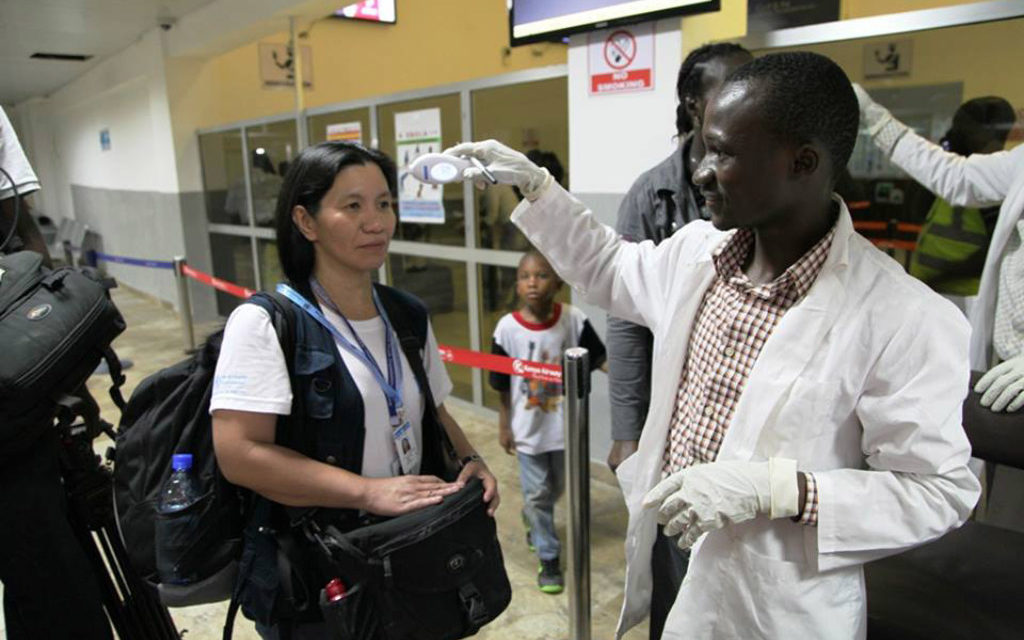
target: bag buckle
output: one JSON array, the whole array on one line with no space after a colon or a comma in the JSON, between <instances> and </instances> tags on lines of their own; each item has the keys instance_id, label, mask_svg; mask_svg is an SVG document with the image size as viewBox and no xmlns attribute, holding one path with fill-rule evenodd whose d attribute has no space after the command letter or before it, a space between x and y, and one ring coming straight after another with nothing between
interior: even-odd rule
<instances>
[{"instance_id":1,"label":"bag buckle","mask_svg":"<svg viewBox=\"0 0 1024 640\"><path fill-rule=\"evenodd\" d=\"M463 607L466 612L474 632L481 627L487 622L487 613L485 604L477 588L471 583L467 583L459 588L458 594Z\"/></svg>"}]
</instances>

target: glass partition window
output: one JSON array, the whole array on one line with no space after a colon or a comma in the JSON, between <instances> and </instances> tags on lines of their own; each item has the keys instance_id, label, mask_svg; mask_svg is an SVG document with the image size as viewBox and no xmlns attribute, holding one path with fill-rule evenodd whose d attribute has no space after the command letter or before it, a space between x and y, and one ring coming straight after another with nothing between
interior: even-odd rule
<instances>
[{"instance_id":1,"label":"glass partition window","mask_svg":"<svg viewBox=\"0 0 1024 640\"><path fill-rule=\"evenodd\" d=\"M568 186L567 80L563 77L472 91L473 140L497 139L529 155L534 162L547 168L564 186ZM517 190L509 185L492 185L481 192L475 191L477 224L476 241L479 248L520 251L529 247L526 238L510 221L509 216L522 197Z\"/></svg>"},{"instance_id":2,"label":"glass partition window","mask_svg":"<svg viewBox=\"0 0 1024 640\"><path fill-rule=\"evenodd\" d=\"M216 233L210 233L210 239L213 273L216 277L247 288L256 289L255 270L253 260L252 238ZM218 290L216 292L218 314L227 317L242 300Z\"/></svg>"},{"instance_id":3,"label":"glass partition window","mask_svg":"<svg viewBox=\"0 0 1024 640\"><path fill-rule=\"evenodd\" d=\"M307 119L308 136L311 145L329 140L341 140L360 143L366 146L373 146L371 138L369 108L354 109L335 111L324 114L312 116Z\"/></svg>"},{"instance_id":4,"label":"glass partition window","mask_svg":"<svg viewBox=\"0 0 1024 640\"><path fill-rule=\"evenodd\" d=\"M242 152L241 129L200 135L199 142L203 176L204 196L207 218L210 223L221 224L249 225L244 190L244 170Z\"/></svg>"},{"instance_id":5,"label":"glass partition window","mask_svg":"<svg viewBox=\"0 0 1024 640\"><path fill-rule=\"evenodd\" d=\"M861 83L874 99L923 137L963 154L984 153L1021 144L1020 114L1024 113L1024 84L1014 81L1006 66L1009 60L1024 59L1024 19L1008 20L928 30L891 36L799 46L800 50L810 50L827 56L837 62L854 82ZM969 287L959 293L947 288L937 276L916 265L940 259L948 265L955 260L944 254L928 228L946 218L949 206L890 162L887 156L872 143L866 132L862 130L848 166L849 174L836 187L849 204L856 229L905 265L913 273L942 293L970 295ZM998 112L1010 114L981 126L993 134L998 128L999 136L987 136L986 148L967 148L955 142L963 136L949 136L955 112L968 102L983 97L989 106L993 96L1010 104ZM866 64L866 58L888 50L894 41L913 54L909 65L898 74L887 75ZM987 234L990 241L995 212L970 210L956 214L965 232ZM982 263L976 254L973 259L959 258L956 280L979 277ZM991 120L998 111L987 106L981 110ZM780 52L788 49L774 48L755 53L759 54ZM956 247L956 256L963 256L968 249ZM1013 110L1018 122L1014 127Z\"/></svg>"},{"instance_id":6,"label":"glass partition window","mask_svg":"<svg viewBox=\"0 0 1024 640\"><path fill-rule=\"evenodd\" d=\"M275 240L257 239L257 249L259 264L260 280L263 291L273 291L277 284L284 281L285 277L280 264L277 244Z\"/></svg>"},{"instance_id":7,"label":"glass partition window","mask_svg":"<svg viewBox=\"0 0 1024 640\"><path fill-rule=\"evenodd\" d=\"M465 246L465 226L463 186L461 182L440 186L420 183L407 174L406 168L421 153L438 152L459 142L462 138L459 94L448 95L382 105L377 108L380 149L396 161L398 172L400 197L399 210L400 223L394 239L453 246ZM412 220L431 220L426 223Z\"/></svg>"},{"instance_id":8,"label":"glass partition window","mask_svg":"<svg viewBox=\"0 0 1024 640\"><path fill-rule=\"evenodd\" d=\"M463 348L470 348L466 274L466 267L464 263L445 260L429 259L403 255L390 255L388 274L391 285L417 296L426 304L438 343ZM472 369L457 365L450 365L447 370L454 384L454 396L472 401Z\"/></svg>"},{"instance_id":9,"label":"glass partition window","mask_svg":"<svg viewBox=\"0 0 1024 640\"><path fill-rule=\"evenodd\" d=\"M298 153L297 134L297 126L293 119L255 126L245 128L249 152L250 174L250 181L254 222L256 226L270 227L274 225L274 209L284 174L289 164Z\"/></svg>"}]
</instances>

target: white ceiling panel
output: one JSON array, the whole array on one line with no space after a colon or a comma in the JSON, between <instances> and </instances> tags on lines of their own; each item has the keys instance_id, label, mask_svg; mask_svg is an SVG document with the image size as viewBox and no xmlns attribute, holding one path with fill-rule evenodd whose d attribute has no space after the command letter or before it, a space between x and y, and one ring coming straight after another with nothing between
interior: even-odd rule
<instances>
[{"instance_id":1,"label":"white ceiling panel","mask_svg":"<svg viewBox=\"0 0 1024 640\"><path fill-rule=\"evenodd\" d=\"M15 104L32 97L44 96L64 85L104 58L125 48L158 23L160 18L179 18L210 3L215 0L0 0L0 104ZM93 56L84 63L55 60L34 60L29 57L36 52Z\"/></svg>"}]
</instances>

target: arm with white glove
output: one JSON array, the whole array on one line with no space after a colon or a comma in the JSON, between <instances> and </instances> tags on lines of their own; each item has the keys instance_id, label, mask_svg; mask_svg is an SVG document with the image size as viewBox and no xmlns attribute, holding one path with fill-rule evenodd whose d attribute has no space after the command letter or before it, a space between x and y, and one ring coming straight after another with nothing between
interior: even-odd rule
<instances>
[{"instance_id":1,"label":"arm with white glove","mask_svg":"<svg viewBox=\"0 0 1024 640\"><path fill-rule=\"evenodd\" d=\"M725 461L696 465L677 472L662 481L647 493L644 499L644 508L658 508L658 522L664 526L664 533L667 537L679 534L678 547L690 548L704 533L764 516L772 519L799 516L802 506L803 474L797 472L795 459L771 458L765 462Z\"/></svg>"},{"instance_id":2,"label":"arm with white glove","mask_svg":"<svg viewBox=\"0 0 1024 640\"><path fill-rule=\"evenodd\" d=\"M483 163L498 183L516 185L527 200L533 203L553 183L553 179L545 168L538 167L523 154L495 140L488 140L480 142L464 142L442 152L453 156L475 158ZM475 167L463 170L463 180L473 180L478 187L485 187L487 183L483 169Z\"/></svg>"},{"instance_id":3,"label":"arm with white glove","mask_svg":"<svg viewBox=\"0 0 1024 640\"><path fill-rule=\"evenodd\" d=\"M1015 178L1024 168L1024 145L1013 150L987 154L974 154L968 157L947 151L940 146L920 136L893 116L889 110L875 102L859 84L854 83L853 88L858 100L862 122L873 142L890 160L933 193L955 206L985 207L999 204L1004 200Z\"/></svg>"},{"instance_id":4,"label":"arm with white glove","mask_svg":"<svg viewBox=\"0 0 1024 640\"><path fill-rule=\"evenodd\" d=\"M1002 362L991 368L977 383L974 388L975 392L983 394L980 400L981 405L990 409L994 412L1017 412L1024 406L1024 355L1019 355Z\"/></svg>"},{"instance_id":5,"label":"arm with white glove","mask_svg":"<svg viewBox=\"0 0 1024 640\"><path fill-rule=\"evenodd\" d=\"M688 256L704 251L721 234L708 224L689 224L656 247L653 242L625 242L614 229L597 220L584 204L560 187L546 171L536 166L523 155L494 140L459 144L445 151L449 155L474 158L482 162L499 182L517 185L526 198L512 214L511 220L547 259L558 275L589 303L599 306L615 316L650 327L656 333L658 325L670 310L667 302L672 290L673 279ZM479 181L484 172L477 168L465 168L462 173L463 178Z\"/></svg>"}]
</instances>

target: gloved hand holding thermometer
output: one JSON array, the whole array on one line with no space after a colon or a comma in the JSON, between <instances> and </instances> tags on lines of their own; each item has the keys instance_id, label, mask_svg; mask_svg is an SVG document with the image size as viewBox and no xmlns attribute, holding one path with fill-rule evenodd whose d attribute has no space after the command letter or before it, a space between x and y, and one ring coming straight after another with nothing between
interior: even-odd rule
<instances>
[{"instance_id":1,"label":"gloved hand holding thermometer","mask_svg":"<svg viewBox=\"0 0 1024 640\"><path fill-rule=\"evenodd\" d=\"M983 395L979 403L995 412L1005 411L1014 413L1024 407L1024 355L1019 355L1003 362L991 368L978 382L975 386L974 391Z\"/></svg>"},{"instance_id":2,"label":"gloved hand holding thermometer","mask_svg":"<svg viewBox=\"0 0 1024 640\"><path fill-rule=\"evenodd\" d=\"M523 154L510 148L495 140L486 141L462 143L446 150L441 154L431 154L417 159L410 168L410 174L422 181L439 183L460 180L472 180L479 186L486 186L489 182L516 185L528 200L533 201L554 181L546 169L538 167Z\"/></svg>"},{"instance_id":3,"label":"gloved hand holding thermometer","mask_svg":"<svg viewBox=\"0 0 1024 640\"><path fill-rule=\"evenodd\" d=\"M680 535L677 545L684 549L691 547L703 533L750 520L762 514L772 518L793 517L799 513L799 494L796 461L782 458L772 458L763 462L739 461L722 461L696 465L677 472L662 481L647 493L643 501L644 508L658 508L658 522L663 525L665 536Z\"/></svg>"}]
</instances>

